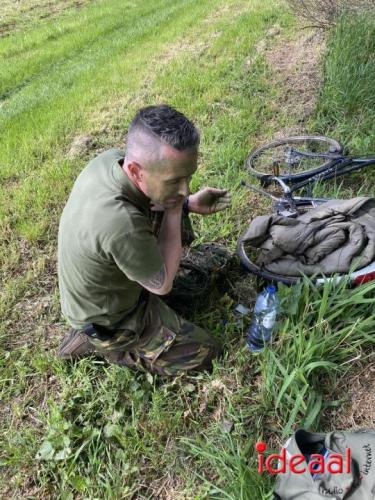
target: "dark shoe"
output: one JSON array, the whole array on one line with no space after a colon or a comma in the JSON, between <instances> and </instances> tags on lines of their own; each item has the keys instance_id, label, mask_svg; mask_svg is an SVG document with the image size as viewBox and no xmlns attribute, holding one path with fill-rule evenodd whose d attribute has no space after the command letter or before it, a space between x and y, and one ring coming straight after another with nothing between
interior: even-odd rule
<instances>
[{"instance_id":1,"label":"dark shoe","mask_svg":"<svg viewBox=\"0 0 375 500\"><path fill-rule=\"evenodd\" d=\"M89 339L88 335L83 332L78 330L72 329L65 336L62 342L58 351L58 356L63 359L78 359L86 355L92 354L95 350Z\"/></svg>"}]
</instances>

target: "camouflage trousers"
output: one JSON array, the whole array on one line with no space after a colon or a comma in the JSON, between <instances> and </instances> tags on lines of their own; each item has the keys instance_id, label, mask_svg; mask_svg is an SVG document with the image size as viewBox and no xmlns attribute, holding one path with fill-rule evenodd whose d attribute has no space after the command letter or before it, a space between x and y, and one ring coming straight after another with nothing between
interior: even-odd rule
<instances>
[{"instance_id":1,"label":"camouflage trousers","mask_svg":"<svg viewBox=\"0 0 375 500\"><path fill-rule=\"evenodd\" d=\"M110 362L165 376L173 376L181 372L206 370L211 368L213 358L217 357L221 351L219 344L215 338L203 329L183 319L156 295L144 292L136 309L130 316L126 318L121 326L110 334L106 339L93 338L89 339L97 352Z\"/></svg>"}]
</instances>

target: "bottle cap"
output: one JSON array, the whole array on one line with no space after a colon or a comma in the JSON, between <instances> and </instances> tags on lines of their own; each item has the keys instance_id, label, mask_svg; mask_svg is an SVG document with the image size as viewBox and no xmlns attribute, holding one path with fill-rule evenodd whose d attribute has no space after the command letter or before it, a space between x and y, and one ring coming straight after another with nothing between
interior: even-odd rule
<instances>
[{"instance_id":1,"label":"bottle cap","mask_svg":"<svg viewBox=\"0 0 375 500\"><path fill-rule=\"evenodd\" d=\"M276 286L274 285L268 285L266 288L267 292L271 293L275 293L276 291Z\"/></svg>"}]
</instances>

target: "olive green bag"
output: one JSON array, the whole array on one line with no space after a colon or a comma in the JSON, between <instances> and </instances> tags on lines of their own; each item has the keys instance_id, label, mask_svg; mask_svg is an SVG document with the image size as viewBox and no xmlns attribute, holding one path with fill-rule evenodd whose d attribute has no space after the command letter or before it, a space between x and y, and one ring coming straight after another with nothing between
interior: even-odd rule
<instances>
[{"instance_id":1,"label":"olive green bag","mask_svg":"<svg viewBox=\"0 0 375 500\"><path fill-rule=\"evenodd\" d=\"M344 431L336 431L325 434L321 433L312 433L300 428L284 445L281 455L285 457L285 472L278 473L275 488L275 499L284 500L319 500L329 498L339 500L375 500L375 430L363 430L354 432ZM324 454L324 465L315 473L312 463L307 461L316 459L310 454ZM290 465L292 457L297 455L303 455L303 461L292 471ZM297 474L296 470L301 471L305 471Z\"/></svg>"}]
</instances>

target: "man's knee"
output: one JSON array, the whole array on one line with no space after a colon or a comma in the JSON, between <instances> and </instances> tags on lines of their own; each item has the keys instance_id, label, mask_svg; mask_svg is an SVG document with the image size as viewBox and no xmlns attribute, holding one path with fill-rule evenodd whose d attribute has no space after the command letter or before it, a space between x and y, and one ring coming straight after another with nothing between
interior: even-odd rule
<instances>
[{"instance_id":1,"label":"man's knee","mask_svg":"<svg viewBox=\"0 0 375 500\"><path fill-rule=\"evenodd\" d=\"M176 374L189 371L202 371L211 369L213 360L221 355L222 349L219 341L207 332L192 324L195 329L195 334L184 336L183 331L178 334L176 338L176 342L154 362L154 366L171 374Z\"/></svg>"}]
</instances>

